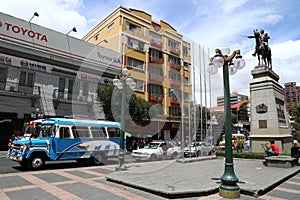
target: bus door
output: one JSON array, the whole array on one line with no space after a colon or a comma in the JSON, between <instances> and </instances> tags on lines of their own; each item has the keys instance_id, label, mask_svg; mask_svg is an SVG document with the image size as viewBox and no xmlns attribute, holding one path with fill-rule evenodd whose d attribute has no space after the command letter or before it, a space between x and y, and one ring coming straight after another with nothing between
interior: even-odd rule
<instances>
[{"instance_id":1,"label":"bus door","mask_svg":"<svg viewBox=\"0 0 300 200\"><path fill-rule=\"evenodd\" d=\"M69 126L60 126L58 132L59 130L59 138L56 138L55 141L55 151L56 149L57 156L56 160L75 159L76 157L80 157L82 155L77 151L75 151L76 144L80 143L80 137L79 139L78 135L74 134L73 133Z\"/></svg>"}]
</instances>

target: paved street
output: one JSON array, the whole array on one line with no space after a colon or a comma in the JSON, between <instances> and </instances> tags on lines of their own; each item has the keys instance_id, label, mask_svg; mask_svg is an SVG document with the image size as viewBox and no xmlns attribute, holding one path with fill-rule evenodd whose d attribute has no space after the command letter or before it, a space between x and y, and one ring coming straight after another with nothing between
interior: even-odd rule
<instances>
[{"instance_id":1,"label":"paved street","mask_svg":"<svg viewBox=\"0 0 300 200\"><path fill-rule=\"evenodd\" d=\"M206 160L189 163L179 163L174 160L151 162L139 162L127 163L128 171L120 172L115 172L115 164L102 166L76 167L58 168L36 171L9 173L0 174L0 200L25 200L29 199L42 200L53 200L57 199L68 200L86 199L95 200L104 199L108 200L123 199L163 200L164 199L169 199L147 189L158 187L163 191L166 185L171 192L181 188L189 188L191 191L194 188L217 188L219 184L218 180L212 179L220 176L223 170L222 159L214 159L212 160ZM235 160L236 173L241 181L240 185L242 194L240 199L270 199L280 200L284 199L293 200L299 199L300 191L300 181L299 166L290 169L274 168L263 168L260 161ZM216 193L199 193L199 196L188 197L184 198L188 200L205 199L223 199ZM264 194L257 198L244 194L245 190L253 191L259 188L265 188ZM146 188L131 187L125 183L130 183L131 179L137 184ZM124 181L117 183L106 180L113 177L117 177L119 181ZM293 176L283 179L292 173ZM277 181L278 177L284 181ZM252 173L254 169L257 173ZM269 169L269 174L265 172ZM126 181L122 180L126 177ZM196 171L197 175L193 172Z\"/></svg>"}]
</instances>

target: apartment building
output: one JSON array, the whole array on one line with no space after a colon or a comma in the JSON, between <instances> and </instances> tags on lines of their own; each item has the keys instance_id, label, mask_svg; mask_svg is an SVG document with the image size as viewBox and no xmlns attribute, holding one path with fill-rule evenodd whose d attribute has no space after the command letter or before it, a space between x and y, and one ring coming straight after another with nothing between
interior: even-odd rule
<instances>
[{"instance_id":1,"label":"apartment building","mask_svg":"<svg viewBox=\"0 0 300 200\"><path fill-rule=\"evenodd\" d=\"M300 86L298 86L297 87L296 82L289 82L284 84L284 88L283 90L285 102L287 112L291 106L296 103L300 103Z\"/></svg>"},{"instance_id":2,"label":"apartment building","mask_svg":"<svg viewBox=\"0 0 300 200\"><path fill-rule=\"evenodd\" d=\"M185 40L182 34L178 33L174 27L162 20L158 22L152 19L152 15L141 10L131 9L120 6L111 13L96 26L87 34L83 38L85 41L111 49L122 54L123 68L127 68L137 84L135 93L140 97L155 104L160 104L163 108L162 114L156 116L154 120L161 124L161 131L165 134L163 139L172 139L176 135L182 117L186 116L184 107L188 102L192 94L192 90L190 77L191 65L191 44Z\"/></svg>"}]
</instances>

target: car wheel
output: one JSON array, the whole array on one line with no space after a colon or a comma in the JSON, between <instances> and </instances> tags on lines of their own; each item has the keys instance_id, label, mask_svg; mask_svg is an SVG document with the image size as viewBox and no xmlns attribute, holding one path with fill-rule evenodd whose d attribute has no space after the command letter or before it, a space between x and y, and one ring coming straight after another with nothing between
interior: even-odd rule
<instances>
[{"instance_id":1,"label":"car wheel","mask_svg":"<svg viewBox=\"0 0 300 200\"><path fill-rule=\"evenodd\" d=\"M32 155L28 161L28 168L32 170L38 170L44 168L45 164L45 160L44 156L39 154L34 154L36 155Z\"/></svg>"},{"instance_id":2,"label":"car wheel","mask_svg":"<svg viewBox=\"0 0 300 200\"><path fill-rule=\"evenodd\" d=\"M152 161L156 161L157 159L157 155L153 154L151 155L149 160Z\"/></svg>"},{"instance_id":3,"label":"car wheel","mask_svg":"<svg viewBox=\"0 0 300 200\"><path fill-rule=\"evenodd\" d=\"M201 155L201 151L197 151L196 156L196 157L200 157Z\"/></svg>"}]
</instances>

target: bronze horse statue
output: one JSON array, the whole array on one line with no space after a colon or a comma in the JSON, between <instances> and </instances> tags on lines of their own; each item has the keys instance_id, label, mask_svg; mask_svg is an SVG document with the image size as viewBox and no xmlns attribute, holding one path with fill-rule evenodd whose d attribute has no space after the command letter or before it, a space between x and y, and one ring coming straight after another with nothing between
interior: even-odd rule
<instances>
[{"instance_id":1,"label":"bronze horse statue","mask_svg":"<svg viewBox=\"0 0 300 200\"><path fill-rule=\"evenodd\" d=\"M263 43L262 40L260 32L256 31L254 31L254 36L248 36L248 38L255 38L256 42L255 53L253 55L254 57L257 53L258 61L258 65L260 65L262 64L261 60L262 60L264 65L270 69L272 69L271 51L270 47L266 44Z\"/></svg>"}]
</instances>

